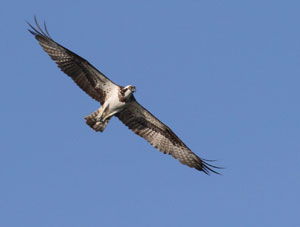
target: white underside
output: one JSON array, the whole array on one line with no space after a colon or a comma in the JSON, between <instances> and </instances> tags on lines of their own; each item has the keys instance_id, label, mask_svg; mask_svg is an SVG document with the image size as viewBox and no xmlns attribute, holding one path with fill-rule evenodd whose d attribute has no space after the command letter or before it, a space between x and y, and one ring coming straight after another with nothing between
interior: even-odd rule
<instances>
[{"instance_id":1,"label":"white underside","mask_svg":"<svg viewBox=\"0 0 300 227\"><path fill-rule=\"evenodd\" d=\"M118 88L113 89L108 95L109 98L108 98L100 109L101 112L98 114L101 115L103 119L104 117L104 120L119 112L125 107L126 103L125 102L121 102L120 103L118 94L119 90Z\"/></svg>"}]
</instances>

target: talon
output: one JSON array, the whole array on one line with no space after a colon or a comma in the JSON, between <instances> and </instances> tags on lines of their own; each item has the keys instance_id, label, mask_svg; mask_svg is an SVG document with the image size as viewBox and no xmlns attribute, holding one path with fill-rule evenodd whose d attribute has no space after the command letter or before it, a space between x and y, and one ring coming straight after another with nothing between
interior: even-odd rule
<instances>
[{"instance_id":1,"label":"talon","mask_svg":"<svg viewBox=\"0 0 300 227\"><path fill-rule=\"evenodd\" d=\"M104 118L101 116L97 118L97 122L104 122Z\"/></svg>"}]
</instances>

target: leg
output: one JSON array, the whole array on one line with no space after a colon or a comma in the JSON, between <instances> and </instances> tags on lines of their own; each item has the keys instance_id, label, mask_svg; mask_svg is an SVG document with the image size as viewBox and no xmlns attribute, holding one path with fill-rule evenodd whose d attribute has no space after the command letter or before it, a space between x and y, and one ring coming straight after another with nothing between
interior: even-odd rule
<instances>
[{"instance_id":1,"label":"leg","mask_svg":"<svg viewBox=\"0 0 300 227\"><path fill-rule=\"evenodd\" d=\"M103 117L104 113L104 112L107 108L107 107L103 106L96 111L89 115L85 117L86 122L90 127L96 131L100 131L103 132L108 123L111 118L112 117L108 116Z\"/></svg>"}]
</instances>

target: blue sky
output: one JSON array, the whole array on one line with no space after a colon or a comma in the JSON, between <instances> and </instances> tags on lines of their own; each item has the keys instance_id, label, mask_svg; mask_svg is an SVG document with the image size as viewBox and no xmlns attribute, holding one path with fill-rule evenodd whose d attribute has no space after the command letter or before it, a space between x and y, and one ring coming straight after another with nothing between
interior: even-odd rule
<instances>
[{"instance_id":1,"label":"blue sky","mask_svg":"<svg viewBox=\"0 0 300 227\"><path fill-rule=\"evenodd\" d=\"M243 226L247 227L272 226L300 226L299 214L300 206L300 120L299 93L300 77L300 26L299 1L221 1L37 1L5 1L0 9L1 29L1 73L0 96L1 104L0 183L0 226L10 227L31 226L79 227L84 226L191 226ZM137 88L135 98L174 131L200 157L217 160L216 165L225 167L221 176L214 175L210 176L184 166L172 158L159 152L142 139L131 132L115 117L103 133L95 133L85 123L83 117L97 109L99 105L78 88L68 77L63 74L43 51L34 38L28 33L26 21L32 22L35 14L41 22L47 21L49 32L55 40L88 60L115 82L121 85L134 84Z\"/></svg>"}]
</instances>

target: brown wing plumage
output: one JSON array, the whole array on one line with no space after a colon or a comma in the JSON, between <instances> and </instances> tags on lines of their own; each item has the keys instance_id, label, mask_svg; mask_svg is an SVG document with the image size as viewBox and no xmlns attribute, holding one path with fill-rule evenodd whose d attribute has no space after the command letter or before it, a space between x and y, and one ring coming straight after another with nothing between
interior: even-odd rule
<instances>
[{"instance_id":1,"label":"brown wing plumage","mask_svg":"<svg viewBox=\"0 0 300 227\"><path fill-rule=\"evenodd\" d=\"M148 111L138 103L136 101L132 101L120 112L115 115L130 129L135 133L148 141L152 145L160 151L166 154L170 154L176 159L177 159L183 164L196 169L202 171L207 174L211 172L219 174L211 168L220 168L207 163L204 159L201 159L186 146L175 134L172 130L160 121Z\"/></svg>"},{"instance_id":2,"label":"brown wing plumage","mask_svg":"<svg viewBox=\"0 0 300 227\"><path fill-rule=\"evenodd\" d=\"M48 32L45 23L44 26L44 30L40 27L35 17L35 21L37 28L28 23L32 30L29 29L29 32L35 36L39 43L43 48L46 53L55 61L60 69L65 73L72 78L75 83L89 95L93 98L98 101L102 104L105 102L106 94L110 92L117 85L107 78L104 74L99 71L94 67L87 61L81 57L59 44L54 41L51 37Z\"/></svg>"}]
</instances>

